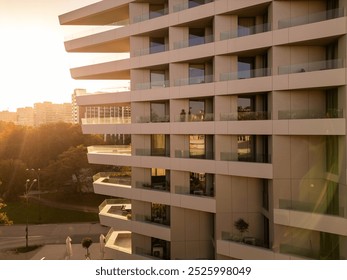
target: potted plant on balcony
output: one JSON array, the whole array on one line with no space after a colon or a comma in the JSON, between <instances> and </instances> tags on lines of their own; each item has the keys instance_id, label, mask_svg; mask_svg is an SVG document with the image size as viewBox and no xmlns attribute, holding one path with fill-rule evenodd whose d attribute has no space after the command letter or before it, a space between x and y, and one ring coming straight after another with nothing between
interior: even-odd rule
<instances>
[{"instance_id":1,"label":"potted plant on balcony","mask_svg":"<svg viewBox=\"0 0 347 280\"><path fill-rule=\"evenodd\" d=\"M240 218L238 220L234 222L234 224L235 228L239 231L240 235L240 237L239 241L242 242L243 240L243 234L246 232L248 232L249 225L244 219Z\"/></svg>"},{"instance_id":2,"label":"potted plant on balcony","mask_svg":"<svg viewBox=\"0 0 347 280\"><path fill-rule=\"evenodd\" d=\"M82 242L82 247L86 249L86 256L85 254L86 260L90 260L91 259L90 256L89 248L92 244L93 242L91 238L87 237L85 237L84 239L83 237L81 244Z\"/></svg>"}]
</instances>

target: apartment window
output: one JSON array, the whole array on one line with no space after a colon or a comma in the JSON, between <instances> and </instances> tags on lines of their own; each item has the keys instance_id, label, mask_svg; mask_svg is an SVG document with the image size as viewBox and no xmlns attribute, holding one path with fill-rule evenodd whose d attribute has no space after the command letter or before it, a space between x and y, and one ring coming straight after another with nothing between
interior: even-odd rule
<instances>
[{"instance_id":1,"label":"apartment window","mask_svg":"<svg viewBox=\"0 0 347 280\"><path fill-rule=\"evenodd\" d=\"M162 16L165 14L165 8L164 4L150 4L149 7L149 17L150 19Z\"/></svg>"},{"instance_id":2,"label":"apartment window","mask_svg":"<svg viewBox=\"0 0 347 280\"><path fill-rule=\"evenodd\" d=\"M238 138L238 160L241 161L254 161L255 159L255 136L251 135L239 135Z\"/></svg>"},{"instance_id":3,"label":"apartment window","mask_svg":"<svg viewBox=\"0 0 347 280\"><path fill-rule=\"evenodd\" d=\"M255 96L239 96L238 99L238 112L254 112L255 110Z\"/></svg>"},{"instance_id":4,"label":"apartment window","mask_svg":"<svg viewBox=\"0 0 347 280\"><path fill-rule=\"evenodd\" d=\"M211 1L201 0L189 0L188 4L189 8L190 8L198 6L205 4L205 2L209 2Z\"/></svg>"},{"instance_id":5,"label":"apartment window","mask_svg":"<svg viewBox=\"0 0 347 280\"><path fill-rule=\"evenodd\" d=\"M193 46L203 44L205 43L205 29L203 28L189 28L189 46Z\"/></svg>"},{"instance_id":6,"label":"apartment window","mask_svg":"<svg viewBox=\"0 0 347 280\"><path fill-rule=\"evenodd\" d=\"M245 36L250 35L254 33L255 19L254 17L239 17L238 20L238 36Z\"/></svg>"},{"instance_id":7,"label":"apartment window","mask_svg":"<svg viewBox=\"0 0 347 280\"><path fill-rule=\"evenodd\" d=\"M167 110L168 104L164 102L151 102L150 104L151 118L151 122L165 122L169 121L168 116Z\"/></svg>"},{"instance_id":8,"label":"apartment window","mask_svg":"<svg viewBox=\"0 0 347 280\"><path fill-rule=\"evenodd\" d=\"M199 195L203 195L214 196L214 174L206 173L199 173L191 172L190 175L190 193L192 194Z\"/></svg>"},{"instance_id":9,"label":"apartment window","mask_svg":"<svg viewBox=\"0 0 347 280\"><path fill-rule=\"evenodd\" d=\"M160 168L152 168L151 171L151 184L154 189L165 190L169 190L170 172L170 170L168 170Z\"/></svg>"},{"instance_id":10,"label":"apartment window","mask_svg":"<svg viewBox=\"0 0 347 280\"><path fill-rule=\"evenodd\" d=\"M166 156L168 155L169 147L169 136L164 134L154 134L152 135L151 136L151 155L154 156Z\"/></svg>"},{"instance_id":11,"label":"apartment window","mask_svg":"<svg viewBox=\"0 0 347 280\"><path fill-rule=\"evenodd\" d=\"M339 117L338 106L338 93L337 88L333 88L335 89L330 89L326 90L326 114L328 118L337 118Z\"/></svg>"},{"instance_id":12,"label":"apartment window","mask_svg":"<svg viewBox=\"0 0 347 280\"><path fill-rule=\"evenodd\" d=\"M151 54L165 51L165 38L161 37L159 38L150 38L150 52Z\"/></svg>"},{"instance_id":13,"label":"apartment window","mask_svg":"<svg viewBox=\"0 0 347 280\"><path fill-rule=\"evenodd\" d=\"M270 234L269 219L267 217L263 216L263 230L264 240L264 244L263 244L265 248L269 248L270 244Z\"/></svg>"},{"instance_id":14,"label":"apartment window","mask_svg":"<svg viewBox=\"0 0 347 280\"><path fill-rule=\"evenodd\" d=\"M267 179L263 179L262 188L262 207L267 210L269 210L269 194L268 181Z\"/></svg>"},{"instance_id":15,"label":"apartment window","mask_svg":"<svg viewBox=\"0 0 347 280\"><path fill-rule=\"evenodd\" d=\"M213 135L190 135L189 138L189 157L191 158L212 159L213 159Z\"/></svg>"},{"instance_id":16,"label":"apartment window","mask_svg":"<svg viewBox=\"0 0 347 280\"><path fill-rule=\"evenodd\" d=\"M205 65L203 64L190 64L189 67L189 84L195 84L204 83L205 81Z\"/></svg>"},{"instance_id":17,"label":"apartment window","mask_svg":"<svg viewBox=\"0 0 347 280\"><path fill-rule=\"evenodd\" d=\"M254 76L255 60L255 58L253 57L239 57L238 60L238 78L241 79L250 78Z\"/></svg>"},{"instance_id":18,"label":"apartment window","mask_svg":"<svg viewBox=\"0 0 347 280\"><path fill-rule=\"evenodd\" d=\"M151 212L151 217L153 222L166 225L170 225L170 207L164 204L152 203Z\"/></svg>"},{"instance_id":19,"label":"apartment window","mask_svg":"<svg viewBox=\"0 0 347 280\"><path fill-rule=\"evenodd\" d=\"M165 87L165 71L163 70L151 70L150 73L150 78L151 88Z\"/></svg>"},{"instance_id":20,"label":"apartment window","mask_svg":"<svg viewBox=\"0 0 347 280\"><path fill-rule=\"evenodd\" d=\"M205 142L205 135L190 135L189 138L189 154L190 158L205 158L205 153L206 149Z\"/></svg>"},{"instance_id":21,"label":"apartment window","mask_svg":"<svg viewBox=\"0 0 347 280\"><path fill-rule=\"evenodd\" d=\"M334 174L338 174L338 148L339 143L338 142L338 136L334 135L332 135L326 137L326 168L327 172Z\"/></svg>"}]
</instances>

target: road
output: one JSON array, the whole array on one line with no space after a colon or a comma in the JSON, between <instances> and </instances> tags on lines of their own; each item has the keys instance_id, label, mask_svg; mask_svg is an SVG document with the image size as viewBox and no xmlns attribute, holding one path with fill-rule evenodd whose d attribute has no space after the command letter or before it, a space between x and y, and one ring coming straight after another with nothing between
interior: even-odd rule
<instances>
[{"instance_id":1,"label":"road","mask_svg":"<svg viewBox=\"0 0 347 280\"><path fill-rule=\"evenodd\" d=\"M100 233L106 235L109 229L97 223L77 223L75 224L51 224L29 225L29 245L46 244L64 244L67 236L71 237L73 244L81 243L81 240L85 237L91 237L94 242L99 242ZM13 225L11 226L0 226L0 250L25 246L25 225Z\"/></svg>"}]
</instances>

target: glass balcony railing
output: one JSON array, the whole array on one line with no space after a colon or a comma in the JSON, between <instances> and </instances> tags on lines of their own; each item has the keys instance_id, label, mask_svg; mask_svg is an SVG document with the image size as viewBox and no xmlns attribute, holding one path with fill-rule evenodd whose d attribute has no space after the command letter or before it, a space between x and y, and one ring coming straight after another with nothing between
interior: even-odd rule
<instances>
[{"instance_id":1,"label":"glass balcony railing","mask_svg":"<svg viewBox=\"0 0 347 280\"><path fill-rule=\"evenodd\" d=\"M317 119L338 118L343 118L343 109L330 109L326 110L279 110L278 113L278 119Z\"/></svg>"},{"instance_id":2,"label":"glass balcony railing","mask_svg":"<svg viewBox=\"0 0 347 280\"><path fill-rule=\"evenodd\" d=\"M271 74L271 68L260 68L256 69L253 69L249 70L232 72L226 73L221 73L220 76L220 80L222 81L235 80L242 79L246 79L253 78L270 76Z\"/></svg>"},{"instance_id":3,"label":"glass balcony railing","mask_svg":"<svg viewBox=\"0 0 347 280\"><path fill-rule=\"evenodd\" d=\"M278 24L278 28L285 28L297 26L312 23L343 17L344 15L344 8L339 8L337 9L327 10L322 12L314 13L303 16L298 17L279 20Z\"/></svg>"},{"instance_id":4,"label":"glass balcony railing","mask_svg":"<svg viewBox=\"0 0 347 280\"><path fill-rule=\"evenodd\" d=\"M166 122L170 122L170 117L169 115L157 116L159 115L155 115L151 116L143 116L137 117L136 122L139 123L151 123Z\"/></svg>"},{"instance_id":5,"label":"glass balcony railing","mask_svg":"<svg viewBox=\"0 0 347 280\"><path fill-rule=\"evenodd\" d=\"M96 146L89 146L88 149L88 153L93 153L108 154L112 154L125 155L130 156L131 154L131 146L129 145L100 145Z\"/></svg>"},{"instance_id":6,"label":"glass balcony railing","mask_svg":"<svg viewBox=\"0 0 347 280\"><path fill-rule=\"evenodd\" d=\"M195 196L212 197L214 197L213 185L209 186L194 186L189 187L179 186L175 186L175 193L178 194Z\"/></svg>"},{"instance_id":7,"label":"glass balcony railing","mask_svg":"<svg viewBox=\"0 0 347 280\"><path fill-rule=\"evenodd\" d=\"M168 150L157 148L159 149L151 149L141 148L137 148L135 151L135 155L138 156L155 156L164 157L168 157L170 156L170 152Z\"/></svg>"},{"instance_id":8,"label":"glass balcony railing","mask_svg":"<svg viewBox=\"0 0 347 280\"><path fill-rule=\"evenodd\" d=\"M136 16L133 18L133 22L136 23L142 22L148 20L162 16L167 15L169 11L167 8L163 9L154 11L149 11L151 12L140 15Z\"/></svg>"},{"instance_id":9,"label":"glass balcony railing","mask_svg":"<svg viewBox=\"0 0 347 280\"><path fill-rule=\"evenodd\" d=\"M170 226L170 222L166 217L162 216L154 216L146 215L136 214L135 216L135 220L138 221L149 223L162 225L165 226Z\"/></svg>"},{"instance_id":10,"label":"glass balcony railing","mask_svg":"<svg viewBox=\"0 0 347 280\"><path fill-rule=\"evenodd\" d=\"M201 159L210 159L210 160L214 159L214 153L212 152L205 152L204 150L200 149L196 148L198 149L184 150L175 150L175 158L182 158Z\"/></svg>"},{"instance_id":11,"label":"glass balcony railing","mask_svg":"<svg viewBox=\"0 0 347 280\"><path fill-rule=\"evenodd\" d=\"M332 60L326 60L310 62L300 64L281 66L279 66L278 71L278 75L285 74L302 73L306 72L319 71L334 69L343 68L344 62L343 64L343 59L334 59Z\"/></svg>"},{"instance_id":12,"label":"glass balcony railing","mask_svg":"<svg viewBox=\"0 0 347 280\"><path fill-rule=\"evenodd\" d=\"M196 122L209 121L213 121L214 119L214 114L212 113L202 113L200 114L186 114L176 115L174 118L175 122Z\"/></svg>"},{"instance_id":13,"label":"glass balcony railing","mask_svg":"<svg viewBox=\"0 0 347 280\"><path fill-rule=\"evenodd\" d=\"M230 232L222 231L222 240L240 243L246 245L261 247L265 249L268 249L268 245L264 243L265 242L261 239L255 237L249 236L242 236L242 235L238 233L234 233Z\"/></svg>"},{"instance_id":14,"label":"glass balcony railing","mask_svg":"<svg viewBox=\"0 0 347 280\"><path fill-rule=\"evenodd\" d=\"M170 190L170 183L167 181L152 183L147 182L143 182L137 181L136 184L136 188L148 189L149 190L162 191L169 192Z\"/></svg>"},{"instance_id":15,"label":"glass balcony railing","mask_svg":"<svg viewBox=\"0 0 347 280\"><path fill-rule=\"evenodd\" d=\"M83 125L92 124L130 124L131 122L131 117L107 117L103 118L82 118L82 123Z\"/></svg>"},{"instance_id":16,"label":"glass balcony railing","mask_svg":"<svg viewBox=\"0 0 347 280\"><path fill-rule=\"evenodd\" d=\"M346 236L340 235L330 234L321 232L317 232L317 236L316 241L309 239L309 233L307 230L307 238L310 242L305 242L301 244L298 242L293 241L291 242L280 243L279 250L281 254L285 254L297 256L307 259L324 260L347 260L347 252L344 245L347 240ZM304 235L302 232L300 236ZM322 237L325 236L326 238Z\"/></svg>"},{"instance_id":17,"label":"glass balcony railing","mask_svg":"<svg viewBox=\"0 0 347 280\"><path fill-rule=\"evenodd\" d=\"M187 40L176 42L173 44L174 49L178 49L190 47L198 45L210 43L214 41L214 36L212 35L208 35L210 36L198 37L197 37Z\"/></svg>"},{"instance_id":18,"label":"glass balcony railing","mask_svg":"<svg viewBox=\"0 0 347 280\"><path fill-rule=\"evenodd\" d=\"M175 80L175 86L181 86L199 84L207 83L211 83L215 80L214 79L213 75L204 75L206 76L194 77L179 79Z\"/></svg>"},{"instance_id":19,"label":"glass balcony railing","mask_svg":"<svg viewBox=\"0 0 347 280\"><path fill-rule=\"evenodd\" d=\"M106 183L121 185L127 186L131 186L131 174L120 174L117 172L99 172L93 176L93 182L94 182L99 179L102 178L101 182Z\"/></svg>"},{"instance_id":20,"label":"glass balcony railing","mask_svg":"<svg viewBox=\"0 0 347 280\"><path fill-rule=\"evenodd\" d=\"M198 0L200 1L189 0L188 2L180 4L174 5L173 10L175 12L177 12L188 9L203 5L209 3L213 2L213 0Z\"/></svg>"},{"instance_id":21,"label":"glass balcony railing","mask_svg":"<svg viewBox=\"0 0 347 280\"><path fill-rule=\"evenodd\" d=\"M148 48L140 49L136 50L134 55L136 56L140 56L152 54L162 52L168 51L169 49L169 45L158 45Z\"/></svg>"},{"instance_id":22,"label":"glass balcony railing","mask_svg":"<svg viewBox=\"0 0 347 280\"><path fill-rule=\"evenodd\" d=\"M237 30L225 31L220 33L220 40L224 40L236 38L246 36L267 32L271 30L271 24L269 23L264 23L266 24L261 24L253 26L247 27L239 26Z\"/></svg>"},{"instance_id":23,"label":"glass balcony railing","mask_svg":"<svg viewBox=\"0 0 347 280\"><path fill-rule=\"evenodd\" d=\"M156 88L163 88L171 86L169 80L164 80L162 81L156 81L143 83L139 83L135 85L136 90L144 90Z\"/></svg>"},{"instance_id":24,"label":"glass balcony railing","mask_svg":"<svg viewBox=\"0 0 347 280\"><path fill-rule=\"evenodd\" d=\"M341 206L338 207L338 210L335 215L327 213L328 205L326 201L320 202L315 202L303 201L287 199L279 199L279 208L282 209L300 211L309 213L313 213L325 215L330 215L342 217L346 218L347 217L347 213L346 212L345 214L346 205L346 201L345 201L344 205L345 207ZM343 198L344 199L341 200L347 200Z\"/></svg>"},{"instance_id":25,"label":"glass balcony railing","mask_svg":"<svg viewBox=\"0 0 347 280\"><path fill-rule=\"evenodd\" d=\"M270 120L271 118L271 112L259 111L254 112L250 111L246 111L248 112L243 112L225 113L221 113L220 116L220 121L228 121L247 120Z\"/></svg>"},{"instance_id":26,"label":"glass balcony railing","mask_svg":"<svg viewBox=\"0 0 347 280\"><path fill-rule=\"evenodd\" d=\"M223 161L232 161L245 162L264 163L271 163L271 155L267 154L258 154L260 153L255 154L245 153L243 154L239 153L225 152L221 152L220 155L220 160Z\"/></svg>"}]
</instances>

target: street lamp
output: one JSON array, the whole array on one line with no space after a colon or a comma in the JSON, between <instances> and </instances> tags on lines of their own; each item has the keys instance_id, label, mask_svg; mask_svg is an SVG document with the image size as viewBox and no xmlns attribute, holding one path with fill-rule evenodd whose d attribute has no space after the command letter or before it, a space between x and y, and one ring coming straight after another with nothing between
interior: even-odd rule
<instances>
[{"instance_id":1,"label":"street lamp","mask_svg":"<svg viewBox=\"0 0 347 280\"><path fill-rule=\"evenodd\" d=\"M36 175L38 186L38 196L39 200L38 207L38 220L40 224L41 221L41 212L40 207L41 199L40 180L40 168L37 169L37 170L33 168L31 169L27 169L29 168L25 169L28 171L32 171Z\"/></svg>"},{"instance_id":2,"label":"street lamp","mask_svg":"<svg viewBox=\"0 0 347 280\"><path fill-rule=\"evenodd\" d=\"M32 181L29 187L30 180L28 178L26 181L25 187L25 191L24 196L26 200L26 226L25 230L26 234L25 233L26 241L26 248L28 248L28 195L32 187L37 180L36 179L32 180Z\"/></svg>"}]
</instances>

